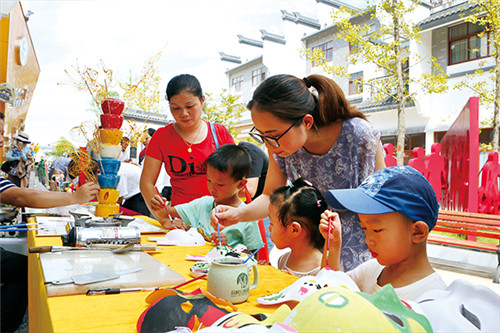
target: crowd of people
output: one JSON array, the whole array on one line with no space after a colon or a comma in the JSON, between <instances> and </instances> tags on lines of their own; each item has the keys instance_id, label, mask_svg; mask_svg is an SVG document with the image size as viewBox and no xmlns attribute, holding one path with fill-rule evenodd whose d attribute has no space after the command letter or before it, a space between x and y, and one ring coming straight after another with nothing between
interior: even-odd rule
<instances>
[{"instance_id":1,"label":"crowd of people","mask_svg":"<svg viewBox=\"0 0 500 333\"><path fill-rule=\"evenodd\" d=\"M248 105L254 126L249 134L257 143L265 146L268 155L254 143L241 142L237 145L225 125L202 120L205 98L200 83L195 76L183 74L170 79L166 89L166 95L174 121L156 130L148 129L145 133L144 150L140 152L138 165L131 162L128 137L121 140L122 147L120 176L124 183L119 188L123 205L144 215L151 215L166 229L195 227L209 240L217 244L244 245L250 250L259 249L265 241L280 249L289 248L278 258L278 268L296 276L315 275L324 266L349 272L362 291L372 293L390 282L401 297L414 298L416 288L420 293L431 288L444 288L445 284L429 264L425 250L426 237L436 222L438 209L436 197L429 182L411 167L386 167L379 132L370 125L365 116L348 102L339 86L332 80L320 75L313 75L303 78L283 74L269 77L256 89ZM25 145L29 140L26 134L20 133L10 158L27 161L30 154ZM32 201L12 202L19 206L47 207L62 203L55 192L43 198L44 204ZM76 202L87 200L96 192L97 184L79 188L72 198ZM64 170L67 160L63 158L53 162L48 175ZM267 218L268 240L262 240L257 221ZM6 186L2 185L2 202L9 202L8 192L24 190L12 185ZM170 185L158 180L164 175L170 180Z\"/></svg>"}]
</instances>

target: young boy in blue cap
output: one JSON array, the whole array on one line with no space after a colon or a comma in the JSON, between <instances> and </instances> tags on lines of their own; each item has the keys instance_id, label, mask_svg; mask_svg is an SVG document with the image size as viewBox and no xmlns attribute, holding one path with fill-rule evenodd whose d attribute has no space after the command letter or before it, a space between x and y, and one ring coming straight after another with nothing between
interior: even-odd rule
<instances>
[{"instance_id":1,"label":"young boy in blue cap","mask_svg":"<svg viewBox=\"0 0 500 333\"><path fill-rule=\"evenodd\" d=\"M414 300L425 291L433 289L445 289L446 285L438 273L434 271L427 257L426 247L428 234L436 224L439 207L435 194L430 184L421 173L409 166L397 166L379 170L369 177L356 189L329 190L326 194L326 202L336 210L347 209L358 213L361 225L366 234L365 240L374 259L368 261L347 273L356 283L362 292L372 294L387 284L391 284L400 298L404 300ZM320 231L330 245L325 244L323 263L336 270L340 270L341 222L337 213L325 210L320 223ZM330 236L328 234L330 222Z\"/></svg>"}]
</instances>

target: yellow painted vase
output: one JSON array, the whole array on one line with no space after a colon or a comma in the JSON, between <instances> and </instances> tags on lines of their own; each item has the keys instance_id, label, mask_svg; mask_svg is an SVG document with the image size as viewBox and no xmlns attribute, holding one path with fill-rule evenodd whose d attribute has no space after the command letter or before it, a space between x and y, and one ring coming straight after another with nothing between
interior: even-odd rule
<instances>
[{"instance_id":1,"label":"yellow painted vase","mask_svg":"<svg viewBox=\"0 0 500 333\"><path fill-rule=\"evenodd\" d=\"M98 193L98 200L100 204L116 204L119 197L120 192L119 191L115 189L101 188Z\"/></svg>"},{"instance_id":2,"label":"yellow painted vase","mask_svg":"<svg viewBox=\"0 0 500 333\"><path fill-rule=\"evenodd\" d=\"M112 214L118 214L119 212L119 207L121 207L117 204L100 204L96 206L96 209L95 216L100 217L108 217Z\"/></svg>"},{"instance_id":3,"label":"yellow painted vase","mask_svg":"<svg viewBox=\"0 0 500 333\"><path fill-rule=\"evenodd\" d=\"M121 139L123 135L123 131L116 129L100 129L100 133L101 143L112 145L116 145L120 144Z\"/></svg>"}]
</instances>

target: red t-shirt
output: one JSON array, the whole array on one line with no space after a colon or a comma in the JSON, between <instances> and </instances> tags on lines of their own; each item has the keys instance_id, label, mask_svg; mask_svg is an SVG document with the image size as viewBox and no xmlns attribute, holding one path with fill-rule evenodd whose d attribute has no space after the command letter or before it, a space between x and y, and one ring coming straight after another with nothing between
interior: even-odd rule
<instances>
[{"instance_id":1,"label":"red t-shirt","mask_svg":"<svg viewBox=\"0 0 500 333\"><path fill-rule=\"evenodd\" d=\"M159 160L163 161L166 171L171 178L172 196L172 205L176 205L188 202L200 197L210 194L207 187L206 170L206 158L216 149L209 123L205 122L208 129L208 133L204 141L191 146L192 152L188 153L188 147L183 140L175 130L172 123L157 130L152 137L146 151L146 155ZM234 139L226 128L222 125L218 124L214 124L216 134L220 145L230 143L234 144Z\"/></svg>"}]
</instances>

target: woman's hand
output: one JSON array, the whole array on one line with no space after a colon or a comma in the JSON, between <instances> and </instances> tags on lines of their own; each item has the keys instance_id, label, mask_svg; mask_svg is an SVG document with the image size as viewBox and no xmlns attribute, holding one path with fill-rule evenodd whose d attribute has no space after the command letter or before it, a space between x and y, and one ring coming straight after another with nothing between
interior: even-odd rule
<instances>
[{"instance_id":1,"label":"woman's hand","mask_svg":"<svg viewBox=\"0 0 500 333\"><path fill-rule=\"evenodd\" d=\"M227 238L225 234L221 232L220 235L220 240L219 242L218 232L213 232L210 237L210 240L217 245L224 245L222 246L228 245L227 242Z\"/></svg>"},{"instance_id":2,"label":"woman's hand","mask_svg":"<svg viewBox=\"0 0 500 333\"><path fill-rule=\"evenodd\" d=\"M99 190L99 186L95 183L91 182L88 182L81 186L73 193L73 197L75 198L75 202L78 204L83 204L88 202L96 198L97 195Z\"/></svg>"},{"instance_id":3,"label":"woman's hand","mask_svg":"<svg viewBox=\"0 0 500 333\"><path fill-rule=\"evenodd\" d=\"M214 229L217 230L217 225L219 222L221 230L226 226L234 225L240 221L240 209L229 206L223 205L217 205L217 214L213 208L211 215L211 224Z\"/></svg>"},{"instance_id":4,"label":"woman's hand","mask_svg":"<svg viewBox=\"0 0 500 333\"><path fill-rule=\"evenodd\" d=\"M167 204L167 199L160 196L160 195L157 194L153 196L151 200L151 208L156 211L163 210L165 210L165 208Z\"/></svg>"}]
</instances>

